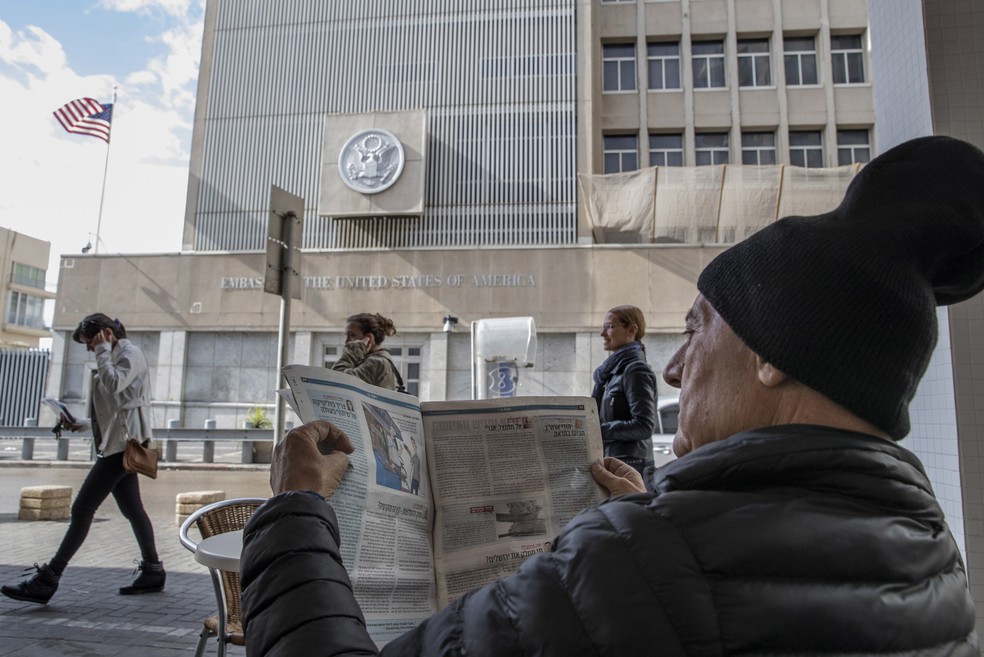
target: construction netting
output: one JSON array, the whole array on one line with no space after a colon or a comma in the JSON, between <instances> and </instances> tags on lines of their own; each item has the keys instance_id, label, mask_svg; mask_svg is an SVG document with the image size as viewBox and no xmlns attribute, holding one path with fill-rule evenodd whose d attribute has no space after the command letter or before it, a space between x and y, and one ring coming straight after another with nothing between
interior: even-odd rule
<instances>
[{"instance_id":1,"label":"construction netting","mask_svg":"<svg viewBox=\"0 0 984 657\"><path fill-rule=\"evenodd\" d=\"M588 222L597 243L731 243L739 241L779 218L794 215L814 215L832 210L839 204L849 184L862 165L854 164L833 168L805 168L788 165L748 166L655 167L624 173L597 175L579 174L579 187Z\"/></svg>"}]
</instances>

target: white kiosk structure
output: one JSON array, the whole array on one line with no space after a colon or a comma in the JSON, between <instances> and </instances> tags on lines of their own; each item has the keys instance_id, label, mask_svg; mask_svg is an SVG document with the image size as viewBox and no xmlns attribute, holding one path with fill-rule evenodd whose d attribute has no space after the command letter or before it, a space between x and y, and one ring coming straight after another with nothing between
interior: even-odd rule
<instances>
[{"instance_id":1,"label":"white kiosk structure","mask_svg":"<svg viewBox=\"0 0 984 657\"><path fill-rule=\"evenodd\" d=\"M537 342L535 325L532 317L513 317L484 319L473 321L471 326L472 374L472 399L484 399L519 396L522 383L520 379L520 368L534 367Z\"/></svg>"}]
</instances>

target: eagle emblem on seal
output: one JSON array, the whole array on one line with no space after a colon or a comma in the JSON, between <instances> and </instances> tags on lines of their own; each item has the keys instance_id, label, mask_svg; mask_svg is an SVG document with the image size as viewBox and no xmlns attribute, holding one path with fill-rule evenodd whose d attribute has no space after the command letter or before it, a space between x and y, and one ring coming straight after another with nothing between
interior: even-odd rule
<instances>
[{"instance_id":1,"label":"eagle emblem on seal","mask_svg":"<svg viewBox=\"0 0 984 657\"><path fill-rule=\"evenodd\" d=\"M401 142L391 133L382 129L370 129L358 132L347 140L341 151L339 158L339 174L345 184L356 191L365 194L379 193L390 187L396 182L403 170L405 159L404 151Z\"/></svg>"}]
</instances>

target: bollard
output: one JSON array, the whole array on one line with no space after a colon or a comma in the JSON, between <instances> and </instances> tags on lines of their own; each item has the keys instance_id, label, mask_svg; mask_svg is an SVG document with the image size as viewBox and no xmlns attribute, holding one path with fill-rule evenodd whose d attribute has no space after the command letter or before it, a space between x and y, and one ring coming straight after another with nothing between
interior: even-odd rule
<instances>
[{"instance_id":1,"label":"bollard","mask_svg":"<svg viewBox=\"0 0 984 657\"><path fill-rule=\"evenodd\" d=\"M64 461L64 460L68 460L69 452L69 438L57 438L57 448L56 459Z\"/></svg>"},{"instance_id":2,"label":"bollard","mask_svg":"<svg viewBox=\"0 0 984 657\"><path fill-rule=\"evenodd\" d=\"M36 438L24 436L22 444L22 452L21 456L22 460L33 460L34 447ZM25 418L25 427L37 427L38 423L37 418Z\"/></svg>"},{"instance_id":3,"label":"bollard","mask_svg":"<svg viewBox=\"0 0 984 657\"><path fill-rule=\"evenodd\" d=\"M203 463L214 463L214 441L206 439L203 444ZM210 418L205 420L204 425L204 429L207 431L216 429L216 420Z\"/></svg>"},{"instance_id":4,"label":"bollard","mask_svg":"<svg viewBox=\"0 0 984 657\"><path fill-rule=\"evenodd\" d=\"M177 450L178 440L166 440L164 460L168 462L175 462L177 459ZM168 430L180 428L180 420L174 419L169 419L167 425Z\"/></svg>"}]
</instances>

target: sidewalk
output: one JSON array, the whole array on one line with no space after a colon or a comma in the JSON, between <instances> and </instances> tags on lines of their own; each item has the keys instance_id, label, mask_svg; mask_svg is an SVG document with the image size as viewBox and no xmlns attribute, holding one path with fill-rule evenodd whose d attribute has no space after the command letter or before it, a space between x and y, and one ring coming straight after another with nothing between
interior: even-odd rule
<instances>
[{"instance_id":1,"label":"sidewalk","mask_svg":"<svg viewBox=\"0 0 984 657\"><path fill-rule=\"evenodd\" d=\"M268 466L236 466L219 464L209 467L182 464L178 469L162 469L157 480L141 479L142 498L154 525L158 550L169 574L164 592L134 596L118 596L118 588L129 583L139 554L127 521L123 518L111 497L100 507L86 541L62 577L59 590L47 606L17 602L0 595L0 656L43 657L74 655L169 657L193 654L202 620L217 610L209 573L178 542L178 527L175 522L175 495L180 492L200 490L224 490L227 497L269 497ZM67 521L17 521L19 497L22 486L49 484L73 486L73 498L92 464L84 461L0 461L0 584L21 581L26 567L50 560L67 528ZM229 656L245 655L244 648L229 646ZM208 656L216 653L214 638L205 651Z\"/></svg>"}]
</instances>

